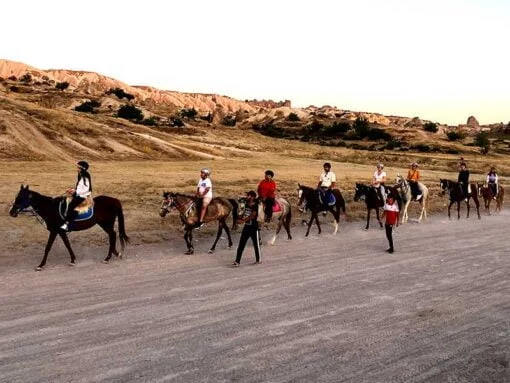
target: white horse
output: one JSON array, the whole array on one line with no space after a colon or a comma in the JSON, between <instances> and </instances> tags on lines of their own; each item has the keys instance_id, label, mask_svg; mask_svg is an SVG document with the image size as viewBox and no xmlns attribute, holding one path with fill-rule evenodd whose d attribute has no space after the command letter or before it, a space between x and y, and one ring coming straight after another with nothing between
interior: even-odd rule
<instances>
[{"instance_id":1,"label":"white horse","mask_svg":"<svg viewBox=\"0 0 510 383\"><path fill-rule=\"evenodd\" d=\"M407 214L408 207L411 201L416 201L415 197L412 194L410 184L403 176L399 174L396 178L396 183L399 188L399 193L402 199L402 223L406 223L408 220L408 212ZM418 201L422 207L418 222L421 222L422 218L427 219L427 213L426 206L429 192L427 187L423 183L418 182L418 186L422 194L422 198Z\"/></svg>"}]
</instances>

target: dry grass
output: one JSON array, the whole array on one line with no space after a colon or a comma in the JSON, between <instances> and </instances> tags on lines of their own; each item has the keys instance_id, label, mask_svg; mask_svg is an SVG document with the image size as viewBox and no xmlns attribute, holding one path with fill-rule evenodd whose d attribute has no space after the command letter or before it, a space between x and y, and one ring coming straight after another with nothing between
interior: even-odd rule
<instances>
[{"instance_id":1,"label":"dry grass","mask_svg":"<svg viewBox=\"0 0 510 383\"><path fill-rule=\"evenodd\" d=\"M226 160L202 161L154 161L92 162L91 167L95 195L104 194L119 198L124 206L127 231L135 244L174 240L182 241L182 231L178 216L175 212L163 220L158 215L162 191L193 192L199 175L199 169L204 166L211 167L214 191L217 196L236 197L251 189L255 189L265 169L270 168L275 171L280 195L289 198L295 208L297 201L297 183L315 185L327 152L321 152L315 155L320 159L300 158L263 153L253 153L249 158L234 158ZM74 165L68 162L4 162L0 163L0 190L3 197L0 207L3 213L0 217L0 229L10 233L9 241L2 246L6 250L36 243L43 246L47 237L47 231L33 218L22 216L15 219L8 216L9 206L22 183L30 185L32 189L47 195L57 195L73 184L76 176ZM362 221L365 216L365 205L361 202L352 202L354 182L368 182L374 169L372 158L365 158L365 164L360 163L332 161L333 156L327 159L331 162L339 180L339 185L347 201L348 221ZM455 162L455 158L446 159L429 157L421 158L421 162L432 164L430 168L422 166L423 181L431 191L429 213L445 214L445 197L439 195L438 179L442 177L456 178L456 172L444 170L445 166L437 163ZM85 243L106 244L106 237L98 227L89 231L71 235L73 243ZM390 180L407 171L407 167L397 167L386 165ZM472 167L487 169L484 158L470 160ZM215 225L208 225L207 229L198 234L198 238L215 232ZM418 216L418 204L413 203L409 212L412 220ZM296 209L294 213L294 225L299 224L302 218ZM472 181L482 181L483 174L472 174ZM361 162L361 154L356 153L355 160ZM503 176L503 185L507 179ZM329 217L321 221L330 221Z\"/></svg>"}]
</instances>

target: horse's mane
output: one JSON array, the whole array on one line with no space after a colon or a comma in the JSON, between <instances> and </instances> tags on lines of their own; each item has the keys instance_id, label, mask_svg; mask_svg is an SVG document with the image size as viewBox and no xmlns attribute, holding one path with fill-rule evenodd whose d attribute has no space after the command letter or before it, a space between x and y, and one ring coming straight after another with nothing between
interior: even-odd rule
<instances>
[{"instance_id":1,"label":"horse's mane","mask_svg":"<svg viewBox=\"0 0 510 383\"><path fill-rule=\"evenodd\" d=\"M172 195L194 199L197 197L194 195L184 193L174 192L165 192L164 194Z\"/></svg>"},{"instance_id":2,"label":"horse's mane","mask_svg":"<svg viewBox=\"0 0 510 383\"><path fill-rule=\"evenodd\" d=\"M314 188L310 187L300 184L299 183L299 188L305 191L308 191L312 190L313 192Z\"/></svg>"}]
</instances>

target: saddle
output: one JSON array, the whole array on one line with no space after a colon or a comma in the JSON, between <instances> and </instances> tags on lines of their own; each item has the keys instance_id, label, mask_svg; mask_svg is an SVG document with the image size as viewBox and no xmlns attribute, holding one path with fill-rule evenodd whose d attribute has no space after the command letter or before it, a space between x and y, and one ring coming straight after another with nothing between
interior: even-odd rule
<instances>
[{"instance_id":1,"label":"saddle","mask_svg":"<svg viewBox=\"0 0 510 383\"><path fill-rule=\"evenodd\" d=\"M94 213L94 204L92 196L87 196L85 200L79 205L74 209L75 214L74 214L73 218L70 223L73 222L84 221L89 219L93 217ZM67 208L69 204L72 200L72 196L66 195L60 203L59 208L59 213L63 220L65 219Z\"/></svg>"}]
</instances>

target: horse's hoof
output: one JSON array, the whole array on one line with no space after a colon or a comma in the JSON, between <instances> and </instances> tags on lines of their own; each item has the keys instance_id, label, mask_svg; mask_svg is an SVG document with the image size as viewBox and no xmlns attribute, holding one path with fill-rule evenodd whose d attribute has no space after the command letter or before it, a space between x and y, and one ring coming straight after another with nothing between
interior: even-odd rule
<instances>
[{"instance_id":1,"label":"horse's hoof","mask_svg":"<svg viewBox=\"0 0 510 383\"><path fill-rule=\"evenodd\" d=\"M209 254L213 254L214 250L210 249L208 252Z\"/></svg>"},{"instance_id":2,"label":"horse's hoof","mask_svg":"<svg viewBox=\"0 0 510 383\"><path fill-rule=\"evenodd\" d=\"M75 264L74 262L70 262L69 261L68 266L72 267L76 265Z\"/></svg>"},{"instance_id":3,"label":"horse's hoof","mask_svg":"<svg viewBox=\"0 0 510 383\"><path fill-rule=\"evenodd\" d=\"M35 271L42 271L43 269L43 268L39 266L35 268Z\"/></svg>"},{"instance_id":4,"label":"horse's hoof","mask_svg":"<svg viewBox=\"0 0 510 383\"><path fill-rule=\"evenodd\" d=\"M106 264L110 263L109 262L109 260L102 260L101 263Z\"/></svg>"},{"instance_id":5,"label":"horse's hoof","mask_svg":"<svg viewBox=\"0 0 510 383\"><path fill-rule=\"evenodd\" d=\"M232 247L232 245L228 245L227 249L231 249Z\"/></svg>"},{"instance_id":6,"label":"horse's hoof","mask_svg":"<svg viewBox=\"0 0 510 383\"><path fill-rule=\"evenodd\" d=\"M183 254L187 255L191 255L195 252L191 251L188 251Z\"/></svg>"},{"instance_id":7,"label":"horse's hoof","mask_svg":"<svg viewBox=\"0 0 510 383\"><path fill-rule=\"evenodd\" d=\"M116 256L117 257L122 259L122 253L120 252L115 254Z\"/></svg>"}]
</instances>

